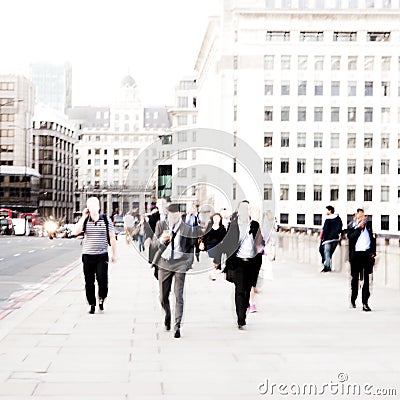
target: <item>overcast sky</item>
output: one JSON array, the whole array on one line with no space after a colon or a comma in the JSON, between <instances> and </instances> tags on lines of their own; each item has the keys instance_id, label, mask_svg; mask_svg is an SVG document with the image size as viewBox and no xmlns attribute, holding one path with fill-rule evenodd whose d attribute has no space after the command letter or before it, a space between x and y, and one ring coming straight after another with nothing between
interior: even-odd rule
<instances>
[{"instance_id":1,"label":"overcast sky","mask_svg":"<svg viewBox=\"0 0 400 400\"><path fill-rule=\"evenodd\" d=\"M21 73L28 74L30 62L51 62L55 63L70 61L73 69L73 105L106 105L110 103L123 77L130 72L138 86L144 105L164 105L173 103L174 87L181 78L192 73L209 17L220 13L219 0L16 0L0 2L1 26L0 44L1 48L0 73Z\"/></svg>"}]
</instances>

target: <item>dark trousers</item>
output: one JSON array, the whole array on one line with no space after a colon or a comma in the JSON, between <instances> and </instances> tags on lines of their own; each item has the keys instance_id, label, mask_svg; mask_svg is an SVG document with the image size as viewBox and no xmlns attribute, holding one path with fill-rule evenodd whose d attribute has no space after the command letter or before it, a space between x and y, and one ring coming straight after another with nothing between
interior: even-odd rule
<instances>
[{"instance_id":1,"label":"dark trousers","mask_svg":"<svg viewBox=\"0 0 400 400\"><path fill-rule=\"evenodd\" d=\"M238 325L246 325L246 314L249 303L250 297L250 292L253 285L254 275L254 271L257 267L256 263L254 259L250 259L249 261L244 261L239 258L235 258L234 262L235 264L235 304L237 317L237 321Z\"/></svg>"},{"instance_id":2,"label":"dark trousers","mask_svg":"<svg viewBox=\"0 0 400 400\"><path fill-rule=\"evenodd\" d=\"M362 304L368 304L368 300L370 296L369 285L369 274L371 271L371 257L369 253L365 251L355 252L350 264L351 266L351 300L353 302L357 299L359 286L359 280L363 280L362 295Z\"/></svg>"},{"instance_id":3,"label":"dark trousers","mask_svg":"<svg viewBox=\"0 0 400 400\"><path fill-rule=\"evenodd\" d=\"M171 321L171 310L170 306L169 297L171 291L172 281L174 277L175 312L175 320L174 329L176 330L180 328L183 314L184 301L183 296L186 273L173 271L161 268L159 268L158 275L160 298L161 305L165 312L165 324L169 324Z\"/></svg>"},{"instance_id":4,"label":"dark trousers","mask_svg":"<svg viewBox=\"0 0 400 400\"><path fill-rule=\"evenodd\" d=\"M95 286L95 281L97 278L98 288L98 294L99 298L104 299L107 297L108 291L108 253L97 255L92 255L82 254L83 269L85 278L86 297L89 304L94 306L96 305Z\"/></svg>"}]
</instances>

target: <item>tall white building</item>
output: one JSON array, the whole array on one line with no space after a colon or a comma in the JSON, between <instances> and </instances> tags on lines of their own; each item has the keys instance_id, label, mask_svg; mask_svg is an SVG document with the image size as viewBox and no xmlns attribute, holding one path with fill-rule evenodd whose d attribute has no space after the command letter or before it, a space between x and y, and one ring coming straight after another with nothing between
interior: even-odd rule
<instances>
[{"instance_id":1,"label":"tall white building","mask_svg":"<svg viewBox=\"0 0 400 400\"><path fill-rule=\"evenodd\" d=\"M398 234L400 227L400 0L224 0L221 16L211 18L196 62L198 93L198 126L223 130L233 135L233 145L239 153L244 141L252 146L263 161L265 174L271 174L272 184L264 187L264 202L275 202L275 213L280 225L320 229L328 203L333 205L345 221L361 206L372 219L375 230L383 233Z\"/></svg>"}]
</instances>

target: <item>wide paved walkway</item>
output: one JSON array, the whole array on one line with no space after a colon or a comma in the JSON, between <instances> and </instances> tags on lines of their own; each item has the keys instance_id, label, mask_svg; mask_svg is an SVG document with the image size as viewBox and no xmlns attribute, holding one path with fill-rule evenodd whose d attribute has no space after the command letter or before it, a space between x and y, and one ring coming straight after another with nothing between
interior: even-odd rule
<instances>
[{"instance_id":1,"label":"wide paved walkway","mask_svg":"<svg viewBox=\"0 0 400 400\"><path fill-rule=\"evenodd\" d=\"M187 276L184 319L181 339L173 339L173 332L164 332L163 317L158 300L158 286L146 261L131 247L119 240L119 262L110 266L110 291L103 314L88 315L85 300L83 278L80 266L69 272L46 290L0 322L0 397L12 400L35 400L230 399L286 398L354 399L377 398L392 399L400 397L400 292L388 289L374 288L370 304L374 312L368 313L348 307L348 283L343 274L323 274L308 265L297 265L278 254L274 267L274 280L265 280L257 300L258 312L248 315L247 331L238 331L234 310L233 285L225 281L221 275L214 283L205 272ZM313 395L294 395L305 390ZM376 396L380 389L390 394ZM202 263L208 262L206 255L202 253ZM391 389L397 390L397 396L389 393Z\"/></svg>"}]
</instances>

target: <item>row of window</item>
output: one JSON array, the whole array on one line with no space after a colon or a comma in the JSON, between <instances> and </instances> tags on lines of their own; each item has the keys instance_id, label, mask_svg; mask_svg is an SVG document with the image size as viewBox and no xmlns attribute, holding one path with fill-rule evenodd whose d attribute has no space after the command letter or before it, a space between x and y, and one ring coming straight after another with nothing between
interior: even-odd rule
<instances>
[{"instance_id":1,"label":"row of window","mask_svg":"<svg viewBox=\"0 0 400 400\"><path fill-rule=\"evenodd\" d=\"M303 106L297 106L297 122L307 122L307 107ZM330 107L330 122L341 122L344 118L340 119L340 107ZM388 107L381 107L381 123L391 123L391 109ZM357 107L347 107L347 122L357 122ZM290 106L281 106L280 121L288 121L293 120L290 117ZM371 107L364 107L364 122L374 122L373 113L375 108ZM273 106L264 106L264 121L274 121L273 112ZM314 107L314 122L323 122L323 115L324 107ZM237 107L234 105L234 121L237 121ZM398 122L400 122L400 108L398 108Z\"/></svg>"},{"instance_id":2,"label":"row of window","mask_svg":"<svg viewBox=\"0 0 400 400\"><path fill-rule=\"evenodd\" d=\"M329 174L340 174L340 159L330 159L329 170ZM374 163L373 159L364 159L363 166L363 174L368 175L373 174L374 170L373 167ZM390 172L390 159L380 159L380 175L388 175ZM306 159L300 158L296 160L296 173L301 174L306 174ZM357 163L357 159L347 159L347 174L350 175L358 173L356 167ZM315 174L323 174L323 159L314 159L312 173ZM280 173L285 174L290 172L290 160L286 158L282 158L280 161ZM273 161L271 157L270 159L264 159L264 173L273 173ZM397 161L397 172L400 176L400 160ZM236 168L235 163L234 164L234 173Z\"/></svg>"},{"instance_id":3,"label":"row of window","mask_svg":"<svg viewBox=\"0 0 400 400\"><path fill-rule=\"evenodd\" d=\"M154 137L151 135L145 136L147 135L133 135L129 134L121 135L115 135L111 134L103 135L89 135L81 135L80 139L84 139L85 142L100 142L104 143L109 142L130 142L130 143L134 142L143 141L150 142L154 141Z\"/></svg>"},{"instance_id":4,"label":"row of window","mask_svg":"<svg viewBox=\"0 0 400 400\"><path fill-rule=\"evenodd\" d=\"M336 55L334 56L330 56L330 70L340 70L343 62L342 60L347 60L347 70L357 70L359 62L364 62L363 67L364 71L374 71L376 68L376 60L380 61L380 66L382 71L391 71L392 56L384 56L380 57L376 56L348 56L345 59L345 56ZM329 57L322 55L317 55L312 58L314 70L324 70L325 62ZM296 56L286 55L280 55L280 70L291 70L291 62ZM297 69L300 70L307 70L309 65L309 60L312 56L302 55L297 55ZM264 70L273 70L275 67L275 60L279 56L271 55L264 55ZM238 66L238 56L234 56L234 68ZM398 69L400 72L400 57L398 57Z\"/></svg>"},{"instance_id":5,"label":"row of window","mask_svg":"<svg viewBox=\"0 0 400 400\"><path fill-rule=\"evenodd\" d=\"M314 201L336 201L340 200L340 191L338 185L330 185L329 190L329 200L323 190L322 185L313 185L312 200ZM360 201L360 196L356 196L356 186L352 185L346 187L346 201ZM306 185L297 185L296 190L295 199L298 201L306 201ZM380 196L379 201L384 202L390 202L390 186L380 186ZM363 202L369 202L373 201L373 195L374 191L372 186L363 186ZM282 184L280 186L279 199L282 201L286 201L290 199L289 192L289 185ZM264 200L269 201L274 200L273 195L272 186L268 185L264 187ZM398 187L397 194L397 199L400 200L400 187ZM307 197L307 200L311 200Z\"/></svg>"},{"instance_id":6,"label":"row of window","mask_svg":"<svg viewBox=\"0 0 400 400\"><path fill-rule=\"evenodd\" d=\"M373 133L364 133L364 137L362 139L364 148L373 148L374 141L374 137ZM315 132L313 136L313 148L323 148L323 133L319 132ZM357 142L357 134L354 132L347 132L347 148L356 148ZM334 132L330 134L330 148L340 148L340 133ZM390 142L390 134L384 132L380 134L380 149L389 148ZM290 147L290 132L280 132L280 147ZM306 147L306 138L307 140L306 132L297 132L297 147ZM272 147L274 135L273 132L264 132L264 147ZM400 132L397 136L397 148L400 148Z\"/></svg>"},{"instance_id":7,"label":"row of window","mask_svg":"<svg viewBox=\"0 0 400 400\"><path fill-rule=\"evenodd\" d=\"M2 81L4 82L0 82L0 91L14 91L15 89L15 83L13 82L6 82Z\"/></svg>"},{"instance_id":8,"label":"row of window","mask_svg":"<svg viewBox=\"0 0 400 400\"><path fill-rule=\"evenodd\" d=\"M320 9L333 9L348 8L352 9L365 7L366 8L378 8L376 7L389 8L396 7L396 0L327 0L265 0L265 8L286 8L313 9L311 8Z\"/></svg>"},{"instance_id":9,"label":"row of window","mask_svg":"<svg viewBox=\"0 0 400 400\"><path fill-rule=\"evenodd\" d=\"M386 231L390 230L390 215L380 215L380 231ZM323 214L313 214L313 226L321 226L323 222ZM298 213L296 216L296 225L306 225L306 214ZM279 219L279 223L284 225L289 224L289 213L280 213ZM397 231L400 231L400 215L398 215ZM350 222L353 216L350 213L347 217L347 221ZM372 220L373 216L368 216L369 220Z\"/></svg>"},{"instance_id":10,"label":"row of window","mask_svg":"<svg viewBox=\"0 0 400 400\"><path fill-rule=\"evenodd\" d=\"M362 95L367 96L374 96L374 86L375 88L375 95L386 97L390 96L391 92L391 81L380 81L380 91L376 90L379 88L379 83L375 81L364 81L364 88ZM277 87L277 82L272 80L265 80L264 85L264 96L274 96L274 86ZM337 81L331 81L331 85L330 96L340 96L341 94L341 86L345 86L345 82ZM291 81L287 80L282 80L280 84L280 96L289 96L291 93ZM349 96L357 96L357 81L347 81L347 90L342 95ZM307 87L310 82L303 80L299 80L297 83L297 96L307 96ZM315 96L322 96L324 93L324 81L314 81L313 86L314 90L311 94ZM397 88L397 96L400 96L400 83ZM328 84L325 81L325 86Z\"/></svg>"},{"instance_id":11,"label":"row of window","mask_svg":"<svg viewBox=\"0 0 400 400\"><path fill-rule=\"evenodd\" d=\"M320 42L324 40L324 32L312 31L301 31L299 34L299 41L306 42ZM337 31L333 32L332 41L341 42L352 42L357 41L357 32L343 32ZM290 31L267 31L266 36L266 41L290 41L291 36ZM391 36L390 32L367 32L366 37L367 42L372 42L389 41Z\"/></svg>"}]
</instances>

